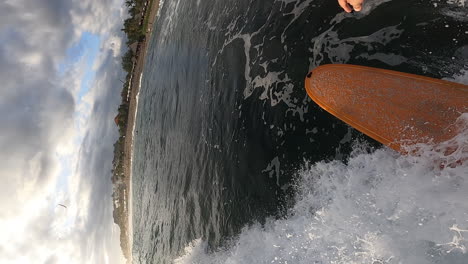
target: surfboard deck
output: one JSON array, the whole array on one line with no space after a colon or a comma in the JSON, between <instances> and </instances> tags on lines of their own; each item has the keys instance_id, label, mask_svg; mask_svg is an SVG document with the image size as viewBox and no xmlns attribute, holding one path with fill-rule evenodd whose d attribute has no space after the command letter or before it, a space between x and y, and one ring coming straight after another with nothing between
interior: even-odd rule
<instances>
[{"instance_id":1,"label":"surfboard deck","mask_svg":"<svg viewBox=\"0 0 468 264\"><path fill-rule=\"evenodd\" d=\"M457 133L455 124L458 117L463 113L468 112L468 86L462 84L410 74L361 66L340 64L330 64L317 67L306 75L305 88L311 99L328 112L365 134L397 151L405 152L403 146L418 143L439 143L453 138Z\"/></svg>"}]
</instances>

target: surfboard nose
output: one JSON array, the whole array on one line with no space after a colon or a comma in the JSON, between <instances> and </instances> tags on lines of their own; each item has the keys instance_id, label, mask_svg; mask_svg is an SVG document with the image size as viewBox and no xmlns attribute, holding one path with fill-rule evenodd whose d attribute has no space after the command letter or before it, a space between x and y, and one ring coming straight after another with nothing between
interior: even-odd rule
<instances>
[{"instance_id":1,"label":"surfboard nose","mask_svg":"<svg viewBox=\"0 0 468 264\"><path fill-rule=\"evenodd\" d=\"M320 66L311 71L306 75L305 86L307 93L312 100L325 110L368 136L398 151L403 152L403 146L418 143L438 143L448 140L455 136L457 132L453 125L461 114L468 112L468 86L461 84L410 74L355 65L333 64Z\"/></svg>"}]
</instances>

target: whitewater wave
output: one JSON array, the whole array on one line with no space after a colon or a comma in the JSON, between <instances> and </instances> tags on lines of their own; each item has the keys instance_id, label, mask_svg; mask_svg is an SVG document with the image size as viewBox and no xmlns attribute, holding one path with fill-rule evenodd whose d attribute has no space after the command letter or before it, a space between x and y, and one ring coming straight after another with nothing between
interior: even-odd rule
<instances>
[{"instance_id":1,"label":"whitewater wave","mask_svg":"<svg viewBox=\"0 0 468 264\"><path fill-rule=\"evenodd\" d=\"M403 156L387 148L368 153L365 143L357 143L347 164L337 161L308 164L297 174L296 188L297 192L296 203L286 218L279 220L270 220L264 225L255 225L244 228L240 235L226 247L213 252L208 252L205 242L199 239L194 241L186 248L183 256L175 260L175 263L357 263L468 263L468 113L464 113L458 120L459 134L453 139L435 146L422 145L409 147L415 155Z\"/></svg>"}]
</instances>

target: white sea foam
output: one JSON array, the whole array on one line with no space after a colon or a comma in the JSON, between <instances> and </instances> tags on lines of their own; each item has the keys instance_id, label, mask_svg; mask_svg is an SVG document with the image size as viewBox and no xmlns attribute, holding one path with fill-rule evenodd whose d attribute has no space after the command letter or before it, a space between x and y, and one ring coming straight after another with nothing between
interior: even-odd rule
<instances>
[{"instance_id":1,"label":"white sea foam","mask_svg":"<svg viewBox=\"0 0 468 264\"><path fill-rule=\"evenodd\" d=\"M449 4L452 4L457 5L461 7L465 7L466 5L466 0L447 0L448 5Z\"/></svg>"},{"instance_id":2,"label":"white sea foam","mask_svg":"<svg viewBox=\"0 0 468 264\"><path fill-rule=\"evenodd\" d=\"M158 19L160 16L160 15L162 8L163 8L166 1L164 0L160 0L159 2L159 6L156 16Z\"/></svg>"},{"instance_id":3,"label":"white sea foam","mask_svg":"<svg viewBox=\"0 0 468 264\"><path fill-rule=\"evenodd\" d=\"M136 119L138 110L138 106L139 98L141 87L143 74L141 72L139 79L138 94L137 92L135 103L135 107L134 120L132 132L132 138L131 142L132 142L131 148L130 159L130 177L129 196L128 194L129 199L127 203L128 205L128 228L129 240L130 248L133 248L133 195L132 186L133 170L134 140L136 123ZM129 258L132 259L132 257Z\"/></svg>"},{"instance_id":4,"label":"white sea foam","mask_svg":"<svg viewBox=\"0 0 468 264\"><path fill-rule=\"evenodd\" d=\"M281 220L271 220L265 226L255 225L246 227L230 246L211 253L206 253L206 243L200 240L193 241L186 249L186 254L175 260L178 264L189 263L340 263L468 263L468 112L461 116L458 124L461 130L458 136L437 146L415 146L419 151L418 155L403 156L388 149L381 149L371 153L366 152L364 144L357 144L354 152L347 165L337 161L303 165L304 169L298 172L296 205L291 209L289 216ZM458 146L457 150L450 154L444 153L441 149L453 147ZM445 161L452 161L454 166L439 167ZM456 163L463 160L463 164Z\"/></svg>"},{"instance_id":5,"label":"white sea foam","mask_svg":"<svg viewBox=\"0 0 468 264\"><path fill-rule=\"evenodd\" d=\"M178 17L179 13L179 9L181 1L179 0L173 0L166 2L162 3L160 10L167 5L166 14L163 19L157 21L158 24L161 28L161 36L160 34L161 43L165 43L174 30ZM158 18L159 16L159 10L158 12Z\"/></svg>"},{"instance_id":6,"label":"white sea foam","mask_svg":"<svg viewBox=\"0 0 468 264\"><path fill-rule=\"evenodd\" d=\"M455 75L451 78L443 78L449 81L455 82L463 84L468 85L468 69L463 69L463 70L460 71L460 73ZM468 68L468 64L467 67Z\"/></svg>"}]
</instances>

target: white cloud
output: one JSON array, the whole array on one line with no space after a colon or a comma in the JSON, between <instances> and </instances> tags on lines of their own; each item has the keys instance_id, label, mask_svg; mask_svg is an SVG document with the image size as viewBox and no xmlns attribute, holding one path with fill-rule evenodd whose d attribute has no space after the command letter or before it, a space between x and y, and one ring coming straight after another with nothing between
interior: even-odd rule
<instances>
[{"instance_id":1,"label":"white cloud","mask_svg":"<svg viewBox=\"0 0 468 264\"><path fill-rule=\"evenodd\" d=\"M119 56L121 41L118 35L123 12L121 0L82 1L42 0L29 1L23 0L8 0L0 3L0 78L2 82L0 89L0 158L3 162L0 171L2 182L0 186L0 234L0 263L118 263L123 261L116 229L112 222L112 210L110 172L112 157L112 145L117 133L112 121L118 103L120 85L118 79L120 71ZM67 50L78 41L83 31L100 35L103 44L98 58L93 67L98 73L89 94L78 104L77 96L87 65L82 61L78 61L68 70L60 74L57 70L67 57ZM57 203L66 203L68 208L57 207Z\"/></svg>"}]
</instances>

